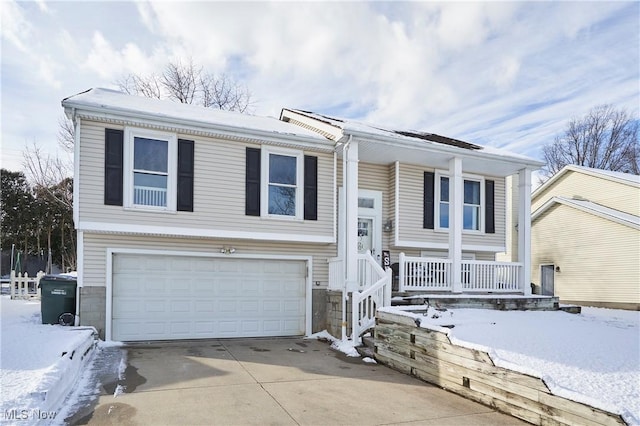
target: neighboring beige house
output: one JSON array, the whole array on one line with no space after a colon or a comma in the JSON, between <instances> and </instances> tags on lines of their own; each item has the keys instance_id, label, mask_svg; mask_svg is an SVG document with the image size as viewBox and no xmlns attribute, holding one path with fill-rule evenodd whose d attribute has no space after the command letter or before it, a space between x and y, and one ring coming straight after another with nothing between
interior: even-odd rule
<instances>
[{"instance_id":1,"label":"neighboring beige house","mask_svg":"<svg viewBox=\"0 0 640 426\"><path fill-rule=\"evenodd\" d=\"M532 280L538 293L558 296L562 302L594 306L640 310L640 176L573 165L568 165L532 193L531 244L532 266ZM517 243L510 241L508 246L517 247ZM518 235L514 226L511 233Z\"/></svg>"},{"instance_id":2,"label":"neighboring beige house","mask_svg":"<svg viewBox=\"0 0 640 426\"><path fill-rule=\"evenodd\" d=\"M358 295L371 298L390 293L390 276L379 264L400 262L405 273L400 289L460 293L530 293L529 226L531 172L542 164L532 159L433 134L390 130L298 110L284 109L280 118L259 117L133 96L106 89L92 89L61 101L67 115L75 124L74 222L78 233L78 311L81 325L94 325L105 339L121 341L302 335L334 327L329 294ZM519 209L521 217L520 263L495 263L495 254L505 251L506 226L505 179L515 174L520 177ZM384 300L378 299L369 306L382 306Z\"/></svg>"}]
</instances>

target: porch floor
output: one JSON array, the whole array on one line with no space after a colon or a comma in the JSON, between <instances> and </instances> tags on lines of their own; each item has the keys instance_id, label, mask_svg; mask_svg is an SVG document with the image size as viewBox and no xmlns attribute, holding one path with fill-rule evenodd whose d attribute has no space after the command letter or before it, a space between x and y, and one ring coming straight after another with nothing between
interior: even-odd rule
<instances>
[{"instance_id":1,"label":"porch floor","mask_svg":"<svg viewBox=\"0 0 640 426\"><path fill-rule=\"evenodd\" d=\"M560 310L559 298L554 296L511 294L480 293L476 294L429 293L421 292L393 292L391 302L392 306L407 306L413 309L419 309L427 305L435 306L441 308L461 308L484 309L507 310Z\"/></svg>"}]
</instances>

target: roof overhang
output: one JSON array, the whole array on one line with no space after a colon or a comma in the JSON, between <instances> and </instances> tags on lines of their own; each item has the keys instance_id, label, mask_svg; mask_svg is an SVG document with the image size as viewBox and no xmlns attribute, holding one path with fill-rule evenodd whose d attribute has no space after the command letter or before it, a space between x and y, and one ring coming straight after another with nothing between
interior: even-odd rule
<instances>
[{"instance_id":1,"label":"roof overhang","mask_svg":"<svg viewBox=\"0 0 640 426\"><path fill-rule=\"evenodd\" d=\"M602 218L623 225L624 225L640 231L640 217L629 214L596 204L587 200L578 200L555 196L551 198L536 210L532 215L531 219L532 223L538 219L546 212L558 205L564 205Z\"/></svg>"},{"instance_id":2,"label":"roof overhang","mask_svg":"<svg viewBox=\"0 0 640 426\"><path fill-rule=\"evenodd\" d=\"M195 114L192 119L189 111L199 107L152 99L145 99L141 101L139 97L121 94L123 102L119 105L117 96L113 99L109 98L107 103L83 97L89 91L67 98L62 101L66 116L71 119L78 118L103 121L109 123L136 126L142 125L152 128L218 138L264 144L300 147L311 150L333 152L336 143L322 136L281 122L277 118L260 117L255 120L272 120L275 130L254 126L238 124L241 121L251 123L251 117L243 117L235 123L214 122L201 118L202 114ZM151 109L128 107L125 98L137 98L138 103L154 105L166 104L171 105L160 113ZM235 113L239 118L244 114ZM288 126L284 131L282 126ZM214 110L212 114L219 113Z\"/></svg>"}]
</instances>

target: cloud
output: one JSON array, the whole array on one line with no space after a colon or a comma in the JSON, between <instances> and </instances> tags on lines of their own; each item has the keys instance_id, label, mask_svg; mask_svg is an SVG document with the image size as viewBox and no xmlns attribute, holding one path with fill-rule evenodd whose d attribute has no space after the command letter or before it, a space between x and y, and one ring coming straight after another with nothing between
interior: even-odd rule
<instances>
[{"instance_id":1,"label":"cloud","mask_svg":"<svg viewBox=\"0 0 640 426\"><path fill-rule=\"evenodd\" d=\"M28 50L25 41L29 38L33 31L32 25L25 17L22 9L14 0L0 2L0 16L2 16L2 24L0 27L2 37L9 41L19 50L25 54Z\"/></svg>"}]
</instances>

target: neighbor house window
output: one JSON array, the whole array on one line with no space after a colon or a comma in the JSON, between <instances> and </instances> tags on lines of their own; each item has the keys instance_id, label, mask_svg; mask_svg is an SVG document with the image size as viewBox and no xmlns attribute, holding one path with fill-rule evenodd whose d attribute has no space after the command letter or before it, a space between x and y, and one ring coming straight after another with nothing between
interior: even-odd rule
<instances>
[{"instance_id":1,"label":"neighbor house window","mask_svg":"<svg viewBox=\"0 0 640 426\"><path fill-rule=\"evenodd\" d=\"M481 230L482 192L481 180L468 179L464 179L463 186L463 229L468 230L477 231ZM449 205L450 199L449 188L450 178L445 176L440 176L439 181L439 187L437 204L438 206L438 220L439 228L445 229L449 228Z\"/></svg>"},{"instance_id":2,"label":"neighbor house window","mask_svg":"<svg viewBox=\"0 0 640 426\"><path fill-rule=\"evenodd\" d=\"M126 203L127 207L169 210L176 210L175 190L176 186L176 139L175 135L156 132L151 132L140 129L127 129L125 137L125 152L129 157L125 163L129 167L125 172L125 185Z\"/></svg>"},{"instance_id":3,"label":"neighbor house window","mask_svg":"<svg viewBox=\"0 0 640 426\"><path fill-rule=\"evenodd\" d=\"M265 177L263 195L267 199L262 203L263 215L279 217L301 218L302 214L302 207L301 190L303 182L302 171L302 167L303 156L301 152L286 150L277 150L263 149L263 172Z\"/></svg>"}]
</instances>

